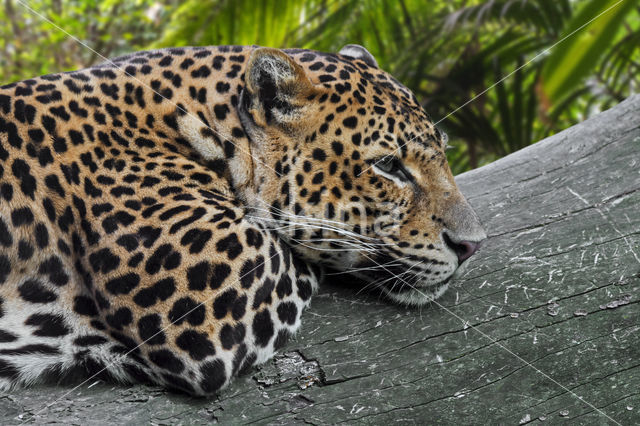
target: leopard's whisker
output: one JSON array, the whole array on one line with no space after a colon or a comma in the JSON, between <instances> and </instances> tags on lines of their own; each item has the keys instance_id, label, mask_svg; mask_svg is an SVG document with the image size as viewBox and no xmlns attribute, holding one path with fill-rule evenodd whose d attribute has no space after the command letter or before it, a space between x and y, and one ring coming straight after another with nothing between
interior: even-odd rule
<instances>
[{"instance_id":1,"label":"leopard's whisker","mask_svg":"<svg viewBox=\"0 0 640 426\"><path fill-rule=\"evenodd\" d=\"M337 238L320 238L316 239L312 238L310 239L298 239L297 241L307 242L314 243L331 243L348 244L352 244L359 247L363 246L372 247L382 247L393 246L396 244L382 243L363 243L359 241L339 239Z\"/></svg>"},{"instance_id":2,"label":"leopard's whisker","mask_svg":"<svg viewBox=\"0 0 640 426\"><path fill-rule=\"evenodd\" d=\"M325 218L318 218L300 215L292 214L288 211L272 207L265 209L253 206L254 207L249 207L250 209L264 212L270 214L272 214L274 211L279 214L295 218L302 218L306 220L312 221L316 221L324 223L334 224L337 226L345 226L344 222L337 221Z\"/></svg>"},{"instance_id":3,"label":"leopard's whisker","mask_svg":"<svg viewBox=\"0 0 640 426\"><path fill-rule=\"evenodd\" d=\"M409 260L409 256L405 256L407 257L395 258L383 263L379 263L375 265L352 269L344 272L345 273L364 271L369 270L374 271L377 269L381 269L388 266L401 266L406 265L401 261L405 260Z\"/></svg>"},{"instance_id":4,"label":"leopard's whisker","mask_svg":"<svg viewBox=\"0 0 640 426\"><path fill-rule=\"evenodd\" d=\"M397 280L389 291L392 292L397 284L397 281L402 281L403 283L407 282L401 278L409 273L415 267L425 262L420 262L413 265L406 271L399 274L395 274L391 271L386 268L385 265L379 263L365 254L362 255L372 262L381 267L391 274L393 276L389 278ZM416 279L420 276L415 275ZM400 289L401 291L403 287L401 285ZM411 287L414 288L416 287Z\"/></svg>"},{"instance_id":5,"label":"leopard's whisker","mask_svg":"<svg viewBox=\"0 0 640 426\"><path fill-rule=\"evenodd\" d=\"M269 221L276 224L281 226L274 228L270 228L276 230L289 230L294 229L305 228L315 230L320 229L324 231L332 231L344 236L353 238L354 240L367 239L375 241L379 241L371 237L364 236L339 228L318 224L313 223L295 222L290 222L282 224L281 221L271 218L254 217L257 219L264 221ZM301 216L300 218L304 220Z\"/></svg>"},{"instance_id":6,"label":"leopard's whisker","mask_svg":"<svg viewBox=\"0 0 640 426\"><path fill-rule=\"evenodd\" d=\"M290 240L304 247L311 249L311 250L327 252L352 252L356 250L360 252L367 251L375 252L375 250L371 249L365 249L356 247L347 249L329 248L315 247L302 243L300 243L296 240L294 239Z\"/></svg>"},{"instance_id":7,"label":"leopard's whisker","mask_svg":"<svg viewBox=\"0 0 640 426\"><path fill-rule=\"evenodd\" d=\"M372 287L377 289L382 287L386 283L392 280L396 280L398 276L403 276L410 272L410 268L409 270L405 271L397 276L395 275L388 277L382 278L374 281L366 285L356 293L358 294L367 289ZM383 268L383 269L387 266L395 266L390 264L397 261L409 259L407 256L402 258L393 260L382 264L378 264L370 268L372 270L378 268Z\"/></svg>"},{"instance_id":8,"label":"leopard's whisker","mask_svg":"<svg viewBox=\"0 0 640 426\"><path fill-rule=\"evenodd\" d=\"M368 266L370 267L351 268L341 271L330 273L325 274L328 275L340 275L351 274L356 272L369 271L375 272L377 269L381 269L381 266ZM384 265L389 266L403 266L404 264L397 261L400 259L395 259L384 264Z\"/></svg>"},{"instance_id":9,"label":"leopard's whisker","mask_svg":"<svg viewBox=\"0 0 640 426\"><path fill-rule=\"evenodd\" d=\"M322 218L317 218L292 214L288 212L278 209L274 209L283 216L292 219L305 221L307 224L316 223L321 224L323 229L328 228L337 232L346 232L359 237L357 238L371 239L375 239L375 238L355 233L343 228L346 225L342 222ZM248 216L261 220L269 220L282 221L282 218L277 219L268 217ZM270 210L258 208L259 207L251 207L252 209L271 214ZM341 231L337 231L338 227ZM332 223L336 226L331 226ZM297 224L300 222L293 222Z\"/></svg>"}]
</instances>

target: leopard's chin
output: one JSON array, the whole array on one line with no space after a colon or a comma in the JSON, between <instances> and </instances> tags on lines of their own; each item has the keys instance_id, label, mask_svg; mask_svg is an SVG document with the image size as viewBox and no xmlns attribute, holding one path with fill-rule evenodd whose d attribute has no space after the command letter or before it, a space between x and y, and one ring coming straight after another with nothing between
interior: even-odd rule
<instances>
[{"instance_id":1,"label":"leopard's chin","mask_svg":"<svg viewBox=\"0 0 640 426\"><path fill-rule=\"evenodd\" d=\"M388 280L371 288L374 291L379 291L387 297L391 301L398 304L410 306L422 306L430 303L443 296L449 287L449 282L456 275L455 273L438 282L416 279L416 276L411 277L405 276L397 280ZM375 282L376 280L371 275L360 273L350 274L364 282ZM381 280L378 276L377 281Z\"/></svg>"},{"instance_id":2,"label":"leopard's chin","mask_svg":"<svg viewBox=\"0 0 640 426\"><path fill-rule=\"evenodd\" d=\"M427 268L414 274L413 270L418 270L419 264L406 264L399 260L389 259L376 260L375 262L362 262L356 266L364 269L350 274L366 283L365 288L384 294L389 301L399 304L411 306L422 306L430 303L443 296L449 287L450 280L458 276L461 269L457 263L449 263L442 269L433 274Z\"/></svg>"},{"instance_id":3,"label":"leopard's chin","mask_svg":"<svg viewBox=\"0 0 640 426\"><path fill-rule=\"evenodd\" d=\"M410 286L401 284L385 286L381 288L382 292L393 302L405 305L414 306L422 306L432 302L443 296L449 287L449 282L453 276L452 275L441 281L435 283L431 282L422 284L418 281Z\"/></svg>"},{"instance_id":4,"label":"leopard's chin","mask_svg":"<svg viewBox=\"0 0 640 426\"><path fill-rule=\"evenodd\" d=\"M466 270L466 263L462 263L445 279L436 283L429 283L421 286L419 281L415 284L411 286L405 285L395 285L389 284L382 287L383 293L391 300L397 303L412 306L422 306L430 303L443 296L449 287L451 281L460 278ZM405 280L410 282L410 279Z\"/></svg>"},{"instance_id":5,"label":"leopard's chin","mask_svg":"<svg viewBox=\"0 0 640 426\"><path fill-rule=\"evenodd\" d=\"M411 288L401 291L394 291L384 288L382 289L384 294L391 300L396 303L411 306L422 306L430 303L438 299L446 292L449 287L448 279L440 283L421 288L419 287Z\"/></svg>"}]
</instances>

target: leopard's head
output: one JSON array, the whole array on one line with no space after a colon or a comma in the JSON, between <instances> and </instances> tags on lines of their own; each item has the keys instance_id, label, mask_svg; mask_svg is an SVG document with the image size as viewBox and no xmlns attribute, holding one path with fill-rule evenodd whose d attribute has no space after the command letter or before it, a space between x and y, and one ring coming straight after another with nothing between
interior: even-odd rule
<instances>
[{"instance_id":1,"label":"leopard's head","mask_svg":"<svg viewBox=\"0 0 640 426\"><path fill-rule=\"evenodd\" d=\"M379 69L372 55L360 46L348 45L338 55L304 51L287 51L265 48L254 49L245 70L245 86L240 98L239 111L244 128L249 136L254 163L253 195L246 198L254 216L278 233L304 259L365 278L395 301L410 304L425 304L444 293L449 279L459 266L474 253L486 235L477 217L457 187L445 157L446 140L431 121L413 94L390 75Z\"/></svg>"}]
</instances>

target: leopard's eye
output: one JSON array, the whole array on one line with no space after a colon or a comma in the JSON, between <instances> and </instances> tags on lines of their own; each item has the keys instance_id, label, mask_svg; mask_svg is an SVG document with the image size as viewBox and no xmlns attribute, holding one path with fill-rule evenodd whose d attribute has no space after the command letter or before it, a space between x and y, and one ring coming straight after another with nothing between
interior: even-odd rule
<instances>
[{"instance_id":1,"label":"leopard's eye","mask_svg":"<svg viewBox=\"0 0 640 426\"><path fill-rule=\"evenodd\" d=\"M388 155L378 159L373 162L373 166L379 170L383 173L399 179L402 181L413 181L412 177L410 173L402 164L401 160L396 157L392 155Z\"/></svg>"},{"instance_id":2,"label":"leopard's eye","mask_svg":"<svg viewBox=\"0 0 640 426\"><path fill-rule=\"evenodd\" d=\"M398 167L398 161L396 157L390 156L385 156L374 163L377 168L384 172L392 174L397 171Z\"/></svg>"}]
</instances>

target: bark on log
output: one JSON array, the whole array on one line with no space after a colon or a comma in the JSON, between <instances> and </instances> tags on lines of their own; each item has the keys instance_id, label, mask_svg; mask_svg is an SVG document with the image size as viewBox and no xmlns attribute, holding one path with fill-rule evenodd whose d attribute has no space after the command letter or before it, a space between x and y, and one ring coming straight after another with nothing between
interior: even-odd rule
<instances>
[{"instance_id":1,"label":"bark on log","mask_svg":"<svg viewBox=\"0 0 640 426\"><path fill-rule=\"evenodd\" d=\"M395 306L342 284L327 283L303 317L303 329L273 361L239 379L214 400L188 398L145 386L126 387L99 382L86 384L70 393L72 386L37 386L0 397L1 423L128 424L149 423L194 424L216 421L227 423L408 423L507 424L570 420L578 424L632 424L640 421L640 96L636 95L618 106L568 130L489 165L460 176L457 181L486 226L490 238L446 296L436 304L417 310Z\"/></svg>"}]
</instances>

